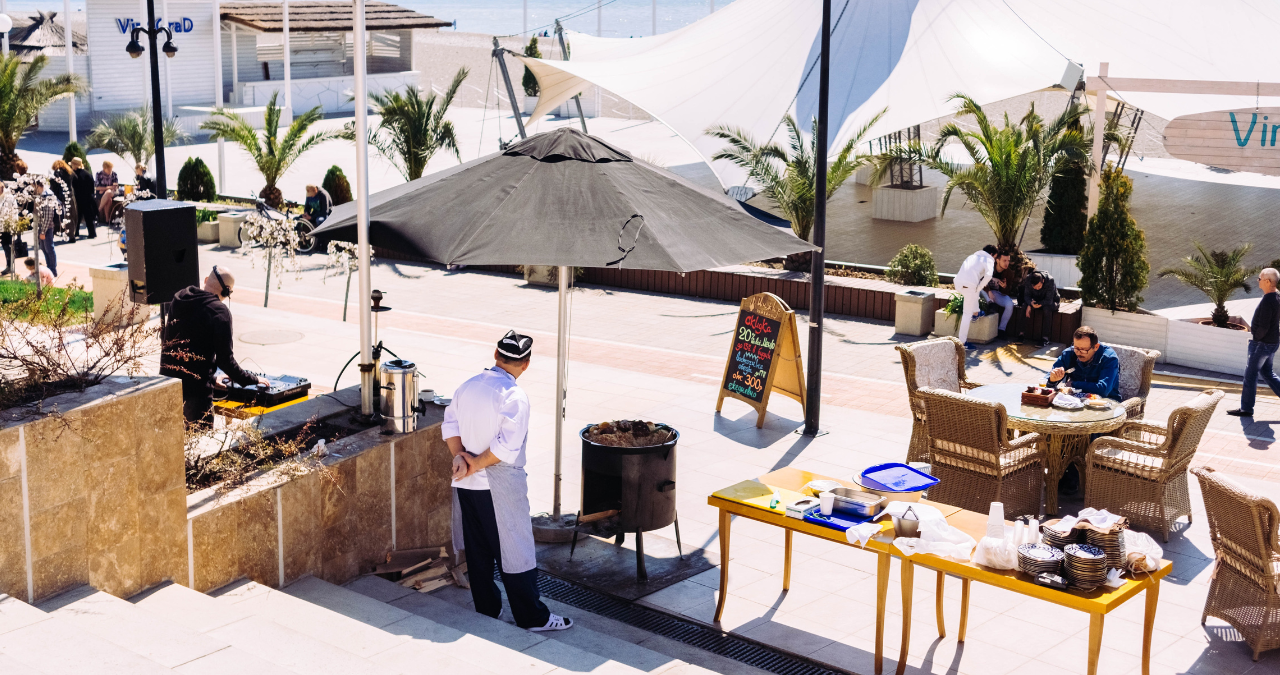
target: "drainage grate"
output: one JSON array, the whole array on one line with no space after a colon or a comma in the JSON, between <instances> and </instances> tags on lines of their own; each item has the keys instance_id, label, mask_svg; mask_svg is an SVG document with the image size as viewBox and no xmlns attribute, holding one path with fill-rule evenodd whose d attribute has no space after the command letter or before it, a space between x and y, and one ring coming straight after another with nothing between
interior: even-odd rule
<instances>
[{"instance_id":1,"label":"drainage grate","mask_svg":"<svg viewBox=\"0 0 1280 675\"><path fill-rule=\"evenodd\" d=\"M538 575L538 587L541 594L562 603L639 628L664 637L780 675L841 675L844 671L832 669L809 660L768 646L618 599L549 575L544 572Z\"/></svg>"}]
</instances>

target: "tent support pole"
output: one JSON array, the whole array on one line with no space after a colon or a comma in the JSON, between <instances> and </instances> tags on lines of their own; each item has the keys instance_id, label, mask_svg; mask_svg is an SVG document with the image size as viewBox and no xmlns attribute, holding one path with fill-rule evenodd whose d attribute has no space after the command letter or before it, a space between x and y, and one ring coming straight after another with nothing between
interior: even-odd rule
<instances>
[{"instance_id":1,"label":"tent support pole","mask_svg":"<svg viewBox=\"0 0 1280 675\"><path fill-rule=\"evenodd\" d=\"M1105 159L1102 155L1104 137L1106 126L1106 102L1107 90L1100 88L1095 91L1095 105L1091 160L1092 169L1088 185L1087 217L1091 218L1097 213L1100 197L1100 190L1101 172ZM1108 74L1109 64L1104 62L1099 64L1099 78L1105 78Z\"/></svg>"},{"instance_id":2,"label":"tent support pole","mask_svg":"<svg viewBox=\"0 0 1280 675\"><path fill-rule=\"evenodd\" d=\"M816 185L812 242L818 249L811 254L811 297L809 313L809 356L804 435L814 437L821 435L819 424L821 401L821 390L825 273L825 228L828 176L828 115L831 14L831 0L823 0L821 48L820 56L816 161Z\"/></svg>"},{"instance_id":3,"label":"tent support pole","mask_svg":"<svg viewBox=\"0 0 1280 675\"><path fill-rule=\"evenodd\" d=\"M563 29L558 19L555 22L555 30L563 61L569 60L569 56L563 33ZM587 127L579 95L574 95L573 98L584 135L589 133ZM656 10L656 0L655 1L655 12Z\"/></svg>"},{"instance_id":4,"label":"tent support pole","mask_svg":"<svg viewBox=\"0 0 1280 675\"><path fill-rule=\"evenodd\" d=\"M504 49L501 48L497 36L493 38L494 49L492 53L494 58L497 59L510 101L516 123L521 139L527 138L527 136L520 109L516 99L514 90L505 61Z\"/></svg>"},{"instance_id":5,"label":"tent support pole","mask_svg":"<svg viewBox=\"0 0 1280 675\"><path fill-rule=\"evenodd\" d=\"M556 388L555 449L552 521L558 523L561 519L562 449L563 433L563 426L566 410L566 386L569 320L568 315L568 306L569 280L574 268L567 266L559 266L557 270L559 292L558 305L557 356Z\"/></svg>"},{"instance_id":6,"label":"tent support pole","mask_svg":"<svg viewBox=\"0 0 1280 675\"><path fill-rule=\"evenodd\" d=\"M361 418L371 422L375 419L374 398L375 374L372 350L371 275L370 264L369 216L367 87L366 83L367 55L362 46L366 38L365 17L365 0L353 0L354 18L353 32L354 86L356 153L357 245L358 269L360 354Z\"/></svg>"}]
</instances>

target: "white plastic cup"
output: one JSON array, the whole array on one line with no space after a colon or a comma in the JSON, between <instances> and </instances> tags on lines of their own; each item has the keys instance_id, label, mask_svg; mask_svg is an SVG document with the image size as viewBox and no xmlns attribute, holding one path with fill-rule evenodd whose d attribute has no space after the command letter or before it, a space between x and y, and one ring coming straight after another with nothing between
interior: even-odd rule
<instances>
[{"instance_id":1,"label":"white plastic cup","mask_svg":"<svg viewBox=\"0 0 1280 675\"><path fill-rule=\"evenodd\" d=\"M833 492L827 491L819 494L820 506L820 513L825 516L831 516L833 511L835 496Z\"/></svg>"},{"instance_id":2,"label":"white plastic cup","mask_svg":"<svg viewBox=\"0 0 1280 675\"><path fill-rule=\"evenodd\" d=\"M1004 535L1004 507L1002 502L990 502L989 518L987 525L986 536L998 538L1002 539Z\"/></svg>"}]
</instances>

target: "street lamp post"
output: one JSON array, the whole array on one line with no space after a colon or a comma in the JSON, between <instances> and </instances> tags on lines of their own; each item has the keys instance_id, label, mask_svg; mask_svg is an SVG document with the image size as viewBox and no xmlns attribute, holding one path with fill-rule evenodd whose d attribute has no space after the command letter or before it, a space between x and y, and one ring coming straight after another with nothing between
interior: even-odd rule
<instances>
[{"instance_id":1,"label":"street lamp post","mask_svg":"<svg viewBox=\"0 0 1280 675\"><path fill-rule=\"evenodd\" d=\"M135 26L131 34L131 39L126 48L131 57L138 58L146 49L137 41L140 33L146 34L150 45L151 107L156 164L156 198L167 199L167 192L164 153L163 120L161 114L161 93L158 54L160 50L170 59L177 53L177 48L172 42L172 33L167 27L157 26L155 17L154 0L147 0L147 27ZM158 35L162 32L167 36L162 47L158 51L157 46Z\"/></svg>"}]
</instances>

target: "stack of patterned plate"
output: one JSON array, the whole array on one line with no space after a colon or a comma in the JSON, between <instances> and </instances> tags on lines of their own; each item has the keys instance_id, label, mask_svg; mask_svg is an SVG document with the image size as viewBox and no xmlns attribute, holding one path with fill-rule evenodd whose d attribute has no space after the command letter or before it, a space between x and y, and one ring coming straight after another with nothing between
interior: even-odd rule
<instances>
[{"instance_id":1,"label":"stack of patterned plate","mask_svg":"<svg viewBox=\"0 0 1280 675\"><path fill-rule=\"evenodd\" d=\"M1064 571L1070 586L1074 588L1087 591L1095 588L1105 582L1108 568L1107 557L1103 550L1097 546L1077 544L1072 544L1065 547Z\"/></svg>"},{"instance_id":2,"label":"stack of patterned plate","mask_svg":"<svg viewBox=\"0 0 1280 675\"><path fill-rule=\"evenodd\" d=\"M1064 533L1054 529L1048 523L1040 527L1044 543L1057 548L1064 548L1068 545L1080 542L1080 531L1073 528Z\"/></svg>"},{"instance_id":3,"label":"stack of patterned plate","mask_svg":"<svg viewBox=\"0 0 1280 675\"><path fill-rule=\"evenodd\" d=\"M1126 553L1123 541L1123 529L1118 527L1109 532L1103 533L1091 529L1087 530L1086 539L1087 543L1102 549L1105 553L1108 568L1123 569L1126 558Z\"/></svg>"},{"instance_id":4,"label":"stack of patterned plate","mask_svg":"<svg viewBox=\"0 0 1280 675\"><path fill-rule=\"evenodd\" d=\"M1042 573L1058 574L1064 557L1063 551L1044 544L1022 544L1017 550L1020 570L1033 576Z\"/></svg>"}]
</instances>

